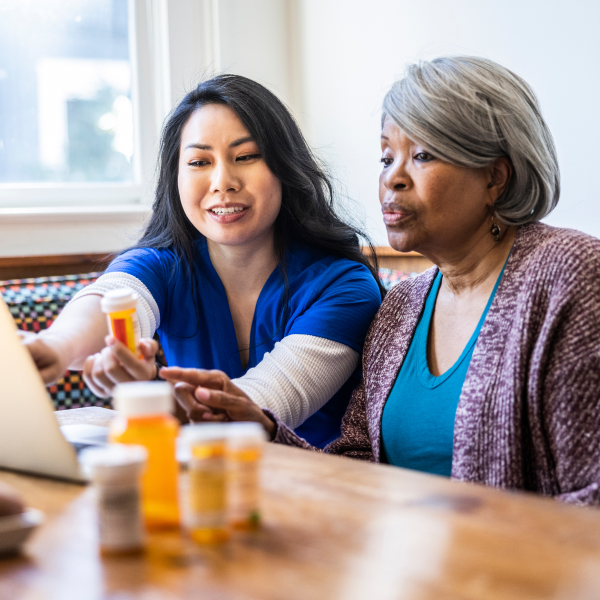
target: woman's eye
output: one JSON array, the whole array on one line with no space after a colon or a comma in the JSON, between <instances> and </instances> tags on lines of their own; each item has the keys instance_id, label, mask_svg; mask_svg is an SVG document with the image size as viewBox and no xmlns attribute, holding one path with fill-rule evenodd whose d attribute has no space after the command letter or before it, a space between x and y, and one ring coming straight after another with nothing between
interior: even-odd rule
<instances>
[{"instance_id":1,"label":"woman's eye","mask_svg":"<svg viewBox=\"0 0 600 600\"><path fill-rule=\"evenodd\" d=\"M418 152L414 157L415 159L423 162L427 162L433 159L434 157L430 154L426 152Z\"/></svg>"},{"instance_id":2,"label":"woman's eye","mask_svg":"<svg viewBox=\"0 0 600 600\"><path fill-rule=\"evenodd\" d=\"M246 155L240 156L235 160L242 162L247 162L254 159L260 158L262 156L259 154L249 154L251 155Z\"/></svg>"},{"instance_id":3,"label":"woman's eye","mask_svg":"<svg viewBox=\"0 0 600 600\"><path fill-rule=\"evenodd\" d=\"M393 158L383 157L379 161L383 164L383 168L389 167L393 162Z\"/></svg>"},{"instance_id":4,"label":"woman's eye","mask_svg":"<svg viewBox=\"0 0 600 600\"><path fill-rule=\"evenodd\" d=\"M189 161L189 166L197 167L201 167L206 165L209 164L208 161L200 160L195 160L190 162Z\"/></svg>"}]
</instances>

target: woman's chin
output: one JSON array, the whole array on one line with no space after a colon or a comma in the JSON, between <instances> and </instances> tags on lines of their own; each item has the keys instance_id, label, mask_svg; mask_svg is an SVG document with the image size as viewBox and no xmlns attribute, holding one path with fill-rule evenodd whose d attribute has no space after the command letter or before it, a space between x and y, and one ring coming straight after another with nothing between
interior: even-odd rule
<instances>
[{"instance_id":1,"label":"woman's chin","mask_svg":"<svg viewBox=\"0 0 600 600\"><path fill-rule=\"evenodd\" d=\"M408 237L404 232L395 231L389 227L387 231L389 245L395 250L399 252L409 252L414 249L414 245L411 240L409 235Z\"/></svg>"}]
</instances>

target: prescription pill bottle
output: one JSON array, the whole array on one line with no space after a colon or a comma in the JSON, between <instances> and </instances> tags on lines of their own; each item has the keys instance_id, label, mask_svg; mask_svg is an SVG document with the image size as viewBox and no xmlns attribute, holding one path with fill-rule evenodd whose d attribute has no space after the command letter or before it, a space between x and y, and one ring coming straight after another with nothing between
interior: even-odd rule
<instances>
[{"instance_id":1,"label":"prescription pill bottle","mask_svg":"<svg viewBox=\"0 0 600 600\"><path fill-rule=\"evenodd\" d=\"M260 468L263 449L263 445L266 439L266 434L261 424L248 422L227 423L227 450L229 483L228 498L229 521L234 528L248 530L257 528L260 522Z\"/></svg>"},{"instance_id":2,"label":"prescription pill bottle","mask_svg":"<svg viewBox=\"0 0 600 600\"><path fill-rule=\"evenodd\" d=\"M131 382L119 384L114 388L113 407L120 413L110 424L108 441L125 444L138 444L146 448L148 455L148 464L142 479L142 508L146 527L150 530L178 527L179 523L178 488L178 465L176 457L176 441L179 429L179 422L171 415L174 405L171 385L167 382L152 381L148 382Z\"/></svg>"},{"instance_id":3,"label":"prescription pill bottle","mask_svg":"<svg viewBox=\"0 0 600 600\"><path fill-rule=\"evenodd\" d=\"M80 456L81 463L93 483L97 509L100 549L103 554L125 554L141 551L144 545L144 532L141 508L141 477L146 464L147 452L142 446L110 444L106 446L85 449Z\"/></svg>"},{"instance_id":4,"label":"prescription pill bottle","mask_svg":"<svg viewBox=\"0 0 600 600\"><path fill-rule=\"evenodd\" d=\"M141 357L138 348L140 336L140 327L137 315L138 295L128 287L107 291L101 300L101 309L107 316L109 330L113 336L124 344L135 354Z\"/></svg>"},{"instance_id":5,"label":"prescription pill bottle","mask_svg":"<svg viewBox=\"0 0 600 600\"><path fill-rule=\"evenodd\" d=\"M225 541L228 537L227 514L227 476L226 453L226 430L223 424L208 423L188 426L184 427L182 437L184 444L189 450L189 459L187 477L183 478L182 495L183 521L192 538L199 543L216 543Z\"/></svg>"}]
</instances>

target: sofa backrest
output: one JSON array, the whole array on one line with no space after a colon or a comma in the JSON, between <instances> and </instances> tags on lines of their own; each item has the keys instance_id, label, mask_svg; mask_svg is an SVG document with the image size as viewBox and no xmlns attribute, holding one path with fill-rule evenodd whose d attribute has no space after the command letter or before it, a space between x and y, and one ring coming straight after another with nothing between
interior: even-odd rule
<instances>
[{"instance_id":1,"label":"sofa backrest","mask_svg":"<svg viewBox=\"0 0 600 600\"><path fill-rule=\"evenodd\" d=\"M79 290L96 280L101 273L88 273L80 275L71 275L18 280L0 281L0 294L6 303L19 329L36 333L49 327L62 309ZM89 406L101 406L110 407L110 400L97 398L85 384L80 372L68 370L62 379L48 389L56 410Z\"/></svg>"}]
</instances>

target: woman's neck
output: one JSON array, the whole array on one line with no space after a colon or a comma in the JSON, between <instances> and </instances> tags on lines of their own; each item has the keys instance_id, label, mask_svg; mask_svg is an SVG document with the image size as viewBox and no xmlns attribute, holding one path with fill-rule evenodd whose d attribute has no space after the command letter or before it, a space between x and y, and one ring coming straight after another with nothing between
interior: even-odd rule
<instances>
[{"instance_id":1,"label":"woman's neck","mask_svg":"<svg viewBox=\"0 0 600 600\"><path fill-rule=\"evenodd\" d=\"M508 227L503 233L502 237L497 243L487 231L482 235L475 238L467 247L457 248L452 252L430 257L439 268L444 278L444 286L456 296L489 287L491 291L509 255L518 231L517 227Z\"/></svg>"},{"instance_id":2,"label":"woman's neck","mask_svg":"<svg viewBox=\"0 0 600 600\"><path fill-rule=\"evenodd\" d=\"M247 295L253 296L258 294L277 265L277 258L275 250L273 232L266 236L249 244L233 246L218 244L207 239L207 243L210 259L228 295L236 297Z\"/></svg>"}]
</instances>

